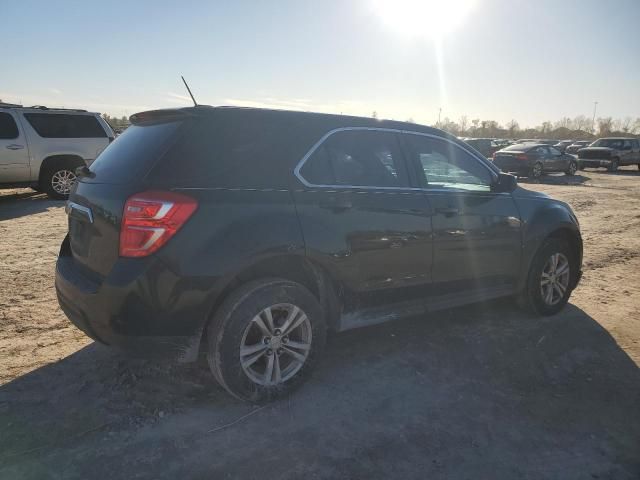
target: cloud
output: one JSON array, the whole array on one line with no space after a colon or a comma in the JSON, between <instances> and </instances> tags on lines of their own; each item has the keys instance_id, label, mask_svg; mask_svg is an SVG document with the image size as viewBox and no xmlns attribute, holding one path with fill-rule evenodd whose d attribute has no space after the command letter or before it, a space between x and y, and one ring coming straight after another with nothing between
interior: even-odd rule
<instances>
[{"instance_id":1,"label":"cloud","mask_svg":"<svg viewBox=\"0 0 640 480\"><path fill-rule=\"evenodd\" d=\"M191 98L188 96L179 94L172 92L166 92L166 101L170 102L171 103L182 104L187 103L191 104L192 102Z\"/></svg>"},{"instance_id":2,"label":"cloud","mask_svg":"<svg viewBox=\"0 0 640 480\"><path fill-rule=\"evenodd\" d=\"M62 91L56 88L51 87L47 89L48 92L53 94L56 95L61 95L62 93Z\"/></svg>"}]
</instances>

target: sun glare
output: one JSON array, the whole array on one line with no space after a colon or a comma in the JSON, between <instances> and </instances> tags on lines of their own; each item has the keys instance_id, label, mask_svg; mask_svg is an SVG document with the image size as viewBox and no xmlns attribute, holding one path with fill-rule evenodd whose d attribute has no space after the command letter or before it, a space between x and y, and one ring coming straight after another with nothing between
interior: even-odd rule
<instances>
[{"instance_id":1,"label":"sun glare","mask_svg":"<svg viewBox=\"0 0 640 480\"><path fill-rule=\"evenodd\" d=\"M438 40L450 33L462 24L475 3L475 0L373 0L373 5L377 14L388 27L400 33L411 36L421 36Z\"/></svg>"}]
</instances>

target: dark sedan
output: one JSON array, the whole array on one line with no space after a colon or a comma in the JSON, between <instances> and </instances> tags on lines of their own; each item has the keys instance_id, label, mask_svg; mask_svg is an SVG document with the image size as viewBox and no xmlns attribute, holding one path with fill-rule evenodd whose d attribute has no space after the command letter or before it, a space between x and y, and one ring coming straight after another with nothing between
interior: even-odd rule
<instances>
[{"instance_id":1,"label":"dark sedan","mask_svg":"<svg viewBox=\"0 0 640 480\"><path fill-rule=\"evenodd\" d=\"M495 165L505 172L509 172L524 176L528 176L536 178L548 172L564 172L568 175L574 175L578 168L577 162L574 156L563 153L551 146L540 143L527 143L513 145L497 152L493 156L493 161Z\"/></svg>"}]
</instances>

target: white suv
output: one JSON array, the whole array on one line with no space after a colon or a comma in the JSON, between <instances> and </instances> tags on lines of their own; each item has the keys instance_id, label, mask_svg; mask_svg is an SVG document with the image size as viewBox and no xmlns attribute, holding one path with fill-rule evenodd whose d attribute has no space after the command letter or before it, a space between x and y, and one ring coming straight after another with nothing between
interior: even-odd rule
<instances>
[{"instance_id":1,"label":"white suv","mask_svg":"<svg viewBox=\"0 0 640 480\"><path fill-rule=\"evenodd\" d=\"M116 136L109 125L99 114L82 110L52 109L40 106L27 108L17 105L0 103L0 187L14 187L27 186L46 193L50 198L63 199L68 197L71 187L76 180L75 169L81 166L90 164L98 155Z\"/></svg>"}]
</instances>

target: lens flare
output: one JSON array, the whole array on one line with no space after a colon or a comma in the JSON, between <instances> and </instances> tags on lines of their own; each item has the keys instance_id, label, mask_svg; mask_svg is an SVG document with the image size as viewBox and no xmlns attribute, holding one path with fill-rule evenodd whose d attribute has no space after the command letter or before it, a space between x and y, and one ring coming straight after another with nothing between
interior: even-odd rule
<instances>
[{"instance_id":1,"label":"lens flare","mask_svg":"<svg viewBox=\"0 0 640 480\"><path fill-rule=\"evenodd\" d=\"M462 24L474 6L476 0L373 0L373 7L376 13L388 27L402 34L411 36L432 38L437 40L452 32Z\"/></svg>"}]
</instances>

